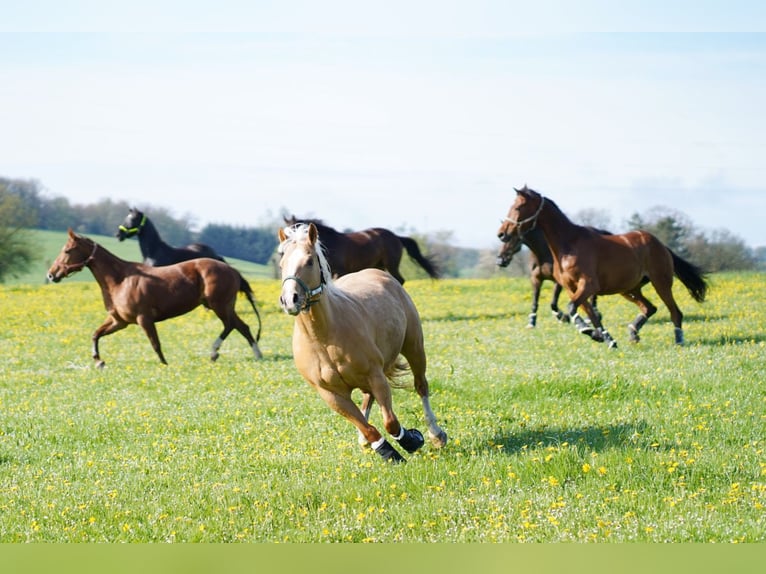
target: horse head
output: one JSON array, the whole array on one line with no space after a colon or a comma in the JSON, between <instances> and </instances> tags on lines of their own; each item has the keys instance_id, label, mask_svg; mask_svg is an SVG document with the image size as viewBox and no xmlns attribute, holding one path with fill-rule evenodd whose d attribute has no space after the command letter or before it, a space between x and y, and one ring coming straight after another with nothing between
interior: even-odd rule
<instances>
[{"instance_id":1,"label":"horse head","mask_svg":"<svg viewBox=\"0 0 766 574\"><path fill-rule=\"evenodd\" d=\"M80 271L92 261L97 249L98 244L91 240L75 233L69 228L67 241L48 271L47 276L48 281L56 283L76 272Z\"/></svg>"},{"instance_id":2,"label":"horse head","mask_svg":"<svg viewBox=\"0 0 766 574\"><path fill-rule=\"evenodd\" d=\"M121 225L119 226L115 236L121 241L134 236L138 234L146 223L146 217L144 213L134 208L130 208L129 213Z\"/></svg>"},{"instance_id":3,"label":"horse head","mask_svg":"<svg viewBox=\"0 0 766 574\"><path fill-rule=\"evenodd\" d=\"M279 248L282 288L280 298L280 305L285 312L291 315L296 315L303 311L308 311L311 306L318 302L326 283L326 277L330 276L329 267L323 253L316 226L312 223L307 224L299 224L279 229L278 235L280 242Z\"/></svg>"},{"instance_id":4,"label":"horse head","mask_svg":"<svg viewBox=\"0 0 766 574\"><path fill-rule=\"evenodd\" d=\"M535 228L537 219L545 204L545 197L525 185L522 189L513 188L517 195L516 199L510 208L505 218L501 221L501 225L497 233L498 238L505 243L512 242L518 243L520 248L521 241L525 234Z\"/></svg>"}]
</instances>

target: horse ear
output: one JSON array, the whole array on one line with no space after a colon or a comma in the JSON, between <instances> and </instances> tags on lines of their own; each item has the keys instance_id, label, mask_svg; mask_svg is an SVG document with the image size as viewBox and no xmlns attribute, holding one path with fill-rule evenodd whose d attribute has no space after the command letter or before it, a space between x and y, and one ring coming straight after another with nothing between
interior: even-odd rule
<instances>
[{"instance_id":1,"label":"horse ear","mask_svg":"<svg viewBox=\"0 0 766 574\"><path fill-rule=\"evenodd\" d=\"M316 227L313 222L309 224L308 235L309 241L310 239L311 244L315 244L318 237L318 231Z\"/></svg>"},{"instance_id":2,"label":"horse ear","mask_svg":"<svg viewBox=\"0 0 766 574\"><path fill-rule=\"evenodd\" d=\"M76 235L71 227L69 227L68 230L68 236L73 239L77 238L76 237Z\"/></svg>"},{"instance_id":3,"label":"horse ear","mask_svg":"<svg viewBox=\"0 0 766 574\"><path fill-rule=\"evenodd\" d=\"M287 238L287 236L283 228L281 226L278 230L278 236L280 243L285 241Z\"/></svg>"}]
</instances>

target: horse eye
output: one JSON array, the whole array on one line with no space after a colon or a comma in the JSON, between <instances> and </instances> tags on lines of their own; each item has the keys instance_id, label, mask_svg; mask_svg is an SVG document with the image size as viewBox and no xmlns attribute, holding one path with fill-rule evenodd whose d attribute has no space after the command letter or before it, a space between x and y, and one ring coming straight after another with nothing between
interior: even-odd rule
<instances>
[{"instance_id":1,"label":"horse eye","mask_svg":"<svg viewBox=\"0 0 766 574\"><path fill-rule=\"evenodd\" d=\"M308 260L307 266L312 267L313 267L314 263L314 261L313 257Z\"/></svg>"}]
</instances>

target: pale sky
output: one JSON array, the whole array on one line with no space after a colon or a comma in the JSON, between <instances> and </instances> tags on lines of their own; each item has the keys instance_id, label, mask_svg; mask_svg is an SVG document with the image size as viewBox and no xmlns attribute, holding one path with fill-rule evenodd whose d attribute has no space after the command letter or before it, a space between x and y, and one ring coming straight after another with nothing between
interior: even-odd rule
<instances>
[{"instance_id":1,"label":"pale sky","mask_svg":"<svg viewBox=\"0 0 766 574\"><path fill-rule=\"evenodd\" d=\"M497 247L495 231L515 196L512 188L526 184L548 196L571 216L584 209L606 210L618 232L630 214L661 205L684 213L702 230L728 229L753 248L766 242L766 2L600 2L428 1L208 2L0 1L0 176L39 181L49 196L64 196L74 203L90 203L106 198L167 208L176 215L191 215L200 227L208 223L254 226L285 209L298 215L320 217L335 228L406 227L425 233L452 229L456 245Z\"/></svg>"}]
</instances>

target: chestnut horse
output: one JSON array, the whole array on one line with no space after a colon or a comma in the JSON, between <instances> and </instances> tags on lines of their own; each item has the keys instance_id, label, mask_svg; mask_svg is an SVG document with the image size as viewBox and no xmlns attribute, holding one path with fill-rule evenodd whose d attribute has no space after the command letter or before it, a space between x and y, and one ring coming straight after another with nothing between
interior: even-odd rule
<instances>
[{"instance_id":1,"label":"chestnut horse","mask_svg":"<svg viewBox=\"0 0 766 574\"><path fill-rule=\"evenodd\" d=\"M424 256L415 240L409 237L399 236L386 228L372 228L361 231L342 233L316 219L298 219L294 215L289 219L284 219L288 226L300 223L313 223L317 229L331 269L336 278L366 268L376 268L388 271L403 285L405 281L399 270L403 250L428 273L431 278L439 278L440 271L433 257Z\"/></svg>"},{"instance_id":2,"label":"chestnut horse","mask_svg":"<svg viewBox=\"0 0 766 574\"><path fill-rule=\"evenodd\" d=\"M592 229L574 224L553 201L524 186L516 190L517 196L498 232L500 239L522 238L532 229L538 226L544 235L554 259L553 275L570 296L568 312L578 329L584 332L588 328L576 309L582 304L596 330L589 333L594 340L607 342L610 347L616 347L616 342L602 325L601 321L588 299L593 295L620 294L638 306L640 312L628 326L630 341L639 342L639 330L658 309L641 293L641 287L649 281L669 310L677 344L683 345L682 314L673 296L672 287L674 275L679 278L696 302L704 302L708 286L704 273L699 268L677 255L653 235L645 231L636 231L615 235L603 235Z\"/></svg>"},{"instance_id":3,"label":"chestnut horse","mask_svg":"<svg viewBox=\"0 0 766 574\"><path fill-rule=\"evenodd\" d=\"M569 316L559 309L558 302L562 289L561 285L553 279L553 258L544 236L538 228L534 228L521 238L515 236L502 243L496 259L496 264L500 267L507 267L512 260L513 256L521 250L522 244L527 246L530 252L529 260L530 276L533 292L531 311L528 318L527 328L534 328L536 324L539 299L542 285L544 281L548 280L554 283L554 287L550 307L554 317L561 322L568 322ZM591 302L595 309L597 304L597 296L593 295ZM597 230L601 233L608 234L605 230Z\"/></svg>"},{"instance_id":4,"label":"chestnut horse","mask_svg":"<svg viewBox=\"0 0 766 574\"><path fill-rule=\"evenodd\" d=\"M145 265L156 266L164 266L196 258L207 257L223 261L225 260L210 246L200 243L195 243L182 247L174 247L163 241L155 226L145 214L135 208L131 208L122 225L119 226L115 236L121 241L131 237L138 236L139 245Z\"/></svg>"},{"instance_id":5,"label":"chestnut horse","mask_svg":"<svg viewBox=\"0 0 766 574\"><path fill-rule=\"evenodd\" d=\"M399 357L405 358L414 377L414 387L421 399L431 441L438 448L447 443L447 435L438 425L430 406L423 335L419 315L411 299L402 286L389 274L375 268L345 275L334 281L314 223L278 229L282 287L279 301L283 311L295 317L292 346L295 364L304 379L313 386L328 405L356 426L360 444L371 446L385 460L401 463L405 459L368 421L373 401L378 401L386 431L409 453L417 451L426 441L418 429L404 429L392 409L391 378L407 370L407 366ZM362 408L358 407L351 397L354 388L363 392Z\"/></svg>"},{"instance_id":6,"label":"chestnut horse","mask_svg":"<svg viewBox=\"0 0 766 574\"><path fill-rule=\"evenodd\" d=\"M58 282L72 274L88 267L99 285L108 316L92 337L92 355L97 367L102 368L106 364L100 357L98 344L100 338L125 328L130 324L138 324L144 330L161 362L167 364L162 351L155 323L185 314L202 305L214 311L225 327L212 346L211 359L217 360L219 347L232 330L236 329L248 342L257 358L262 357L257 342L260 337L260 330L254 339L249 327L236 313L235 308L238 291L244 293L255 311L255 301L251 289L238 272L227 264L210 258L196 259L165 267L152 267L122 260L89 238L76 234L70 228L67 241L47 273L49 281Z\"/></svg>"}]
</instances>

